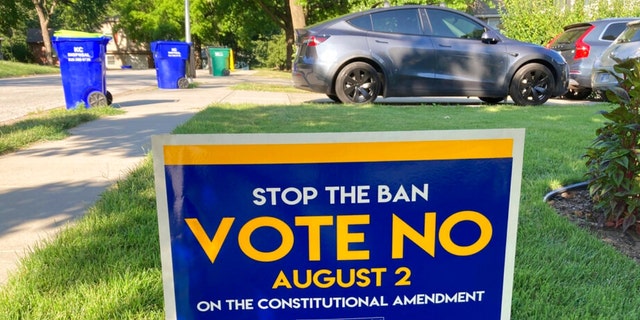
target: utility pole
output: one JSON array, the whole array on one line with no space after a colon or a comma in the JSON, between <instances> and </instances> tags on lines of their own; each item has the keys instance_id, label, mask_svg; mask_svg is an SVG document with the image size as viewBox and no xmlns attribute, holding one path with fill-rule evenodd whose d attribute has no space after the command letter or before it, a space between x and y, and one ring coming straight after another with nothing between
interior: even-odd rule
<instances>
[{"instance_id":1,"label":"utility pole","mask_svg":"<svg viewBox=\"0 0 640 320\"><path fill-rule=\"evenodd\" d=\"M187 77L191 83L192 79L196 77L195 58L193 44L191 39L190 22L190 9L189 0L184 0L185 12L185 40L189 45L190 50L189 51L189 59L187 65Z\"/></svg>"}]
</instances>

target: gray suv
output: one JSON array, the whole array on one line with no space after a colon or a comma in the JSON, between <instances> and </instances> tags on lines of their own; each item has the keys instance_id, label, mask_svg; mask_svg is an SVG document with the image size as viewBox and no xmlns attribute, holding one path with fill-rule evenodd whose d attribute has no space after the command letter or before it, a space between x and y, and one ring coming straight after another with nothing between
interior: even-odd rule
<instances>
[{"instance_id":1,"label":"gray suv","mask_svg":"<svg viewBox=\"0 0 640 320\"><path fill-rule=\"evenodd\" d=\"M625 28L627 23L639 18L611 18L582 23L572 24L564 27L564 31L551 41L546 47L560 52L569 65L570 70L569 79L569 90L564 96L569 99L580 100L589 97L592 92L591 79L594 61L597 61L604 51L618 36Z\"/></svg>"},{"instance_id":2,"label":"gray suv","mask_svg":"<svg viewBox=\"0 0 640 320\"><path fill-rule=\"evenodd\" d=\"M295 87L325 94L336 102L351 103L372 103L378 96L391 97L434 96L475 96L488 103L497 103L510 96L516 105L541 105L554 96L560 96L566 92L568 83L568 66L559 53L540 46L509 39L476 18L455 10L434 6L407 5L397 7L379 8L351 14L298 30L296 40L297 49L292 74Z\"/></svg>"},{"instance_id":3,"label":"gray suv","mask_svg":"<svg viewBox=\"0 0 640 320\"><path fill-rule=\"evenodd\" d=\"M617 74L614 70L615 65L622 61L630 59L640 59L640 20L628 23L626 28L618 37L613 44L608 47L594 65L594 71L592 74L591 84L594 91L598 91L606 99L605 91L613 87L618 85L618 77L622 78L622 74Z\"/></svg>"}]
</instances>

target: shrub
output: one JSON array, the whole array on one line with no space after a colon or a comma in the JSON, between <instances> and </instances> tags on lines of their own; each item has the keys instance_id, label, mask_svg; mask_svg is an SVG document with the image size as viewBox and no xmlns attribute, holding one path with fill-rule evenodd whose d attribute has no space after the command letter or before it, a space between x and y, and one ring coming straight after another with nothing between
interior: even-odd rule
<instances>
[{"instance_id":1,"label":"shrub","mask_svg":"<svg viewBox=\"0 0 640 320\"><path fill-rule=\"evenodd\" d=\"M264 40L257 40L255 44L254 55L257 61L259 67L266 67L281 70L285 69L287 60L286 53L286 42L284 34L276 34Z\"/></svg>"},{"instance_id":2,"label":"shrub","mask_svg":"<svg viewBox=\"0 0 640 320\"><path fill-rule=\"evenodd\" d=\"M623 61L617 60L613 72L609 72L618 79L619 87L613 88L606 93L609 100L618 104L611 112L601 111L602 115L608 120L603 127L596 130L596 138L586 152L587 177L589 178L589 190L596 207L602 210L603 214L601 221L611 222L617 227L621 227L624 232L638 221L640 205L640 182L639 178L640 168L640 142L640 61L635 58Z\"/></svg>"},{"instance_id":3,"label":"shrub","mask_svg":"<svg viewBox=\"0 0 640 320\"><path fill-rule=\"evenodd\" d=\"M33 58L29 49L26 43L26 38L23 36L15 36L10 38L5 38L1 45L2 46L1 51L2 49L3 60L18 62L28 63L33 61Z\"/></svg>"},{"instance_id":4,"label":"shrub","mask_svg":"<svg viewBox=\"0 0 640 320\"><path fill-rule=\"evenodd\" d=\"M545 44L562 31L564 26L574 23L590 21L610 17L627 17L640 15L640 1L616 0L575 0L572 5L552 0L531 0L527 1L515 0L503 0L499 6L502 21L501 28L504 34L509 37L530 43Z\"/></svg>"}]
</instances>

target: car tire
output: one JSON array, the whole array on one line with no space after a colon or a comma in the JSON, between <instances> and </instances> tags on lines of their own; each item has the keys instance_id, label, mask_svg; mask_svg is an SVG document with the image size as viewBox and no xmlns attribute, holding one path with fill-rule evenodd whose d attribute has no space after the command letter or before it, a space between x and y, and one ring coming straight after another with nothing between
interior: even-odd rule
<instances>
[{"instance_id":1,"label":"car tire","mask_svg":"<svg viewBox=\"0 0 640 320\"><path fill-rule=\"evenodd\" d=\"M596 99L605 102L611 102L608 98L606 92L608 91L606 90L597 90L596 89L595 94Z\"/></svg>"},{"instance_id":2,"label":"car tire","mask_svg":"<svg viewBox=\"0 0 640 320\"><path fill-rule=\"evenodd\" d=\"M381 85L377 71L370 64L362 62L354 62L344 67L339 73L336 79L335 86L335 91L338 99L344 103L356 103L360 104L373 103L379 94Z\"/></svg>"},{"instance_id":3,"label":"car tire","mask_svg":"<svg viewBox=\"0 0 640 320\"><path fill-rule=\"evenodd\" d=\"M486 103L491 104L496 104L506 99L504 98L506 97L479 97L480 100Z\"/></svg>"},{"instance_id":4,"label":"car tire","mask_svg":"<svg viewBox=\"0 0 640 320\"><path fill-rule=\"evenodd\" d=\"M546 66L536 63L531 63L521 67L515 74L512 79L509 92L512 99L516 105L528 106L529 105L540 105L545 103L551 96L551 91L555 84L555 80L551 72Z\"/></svg>"},{"instance_id":5,"label":"car tire","mask_svg":"<svg viewBox=\"0 0 640 320\"><path fill-rule=\"evenodd\" d=\"M583 100L587 98L591 95L592 91L591 89L587 88L578 90L571 89L563 96L566 98L570 100Z\"/></svg>"}]
</instances>

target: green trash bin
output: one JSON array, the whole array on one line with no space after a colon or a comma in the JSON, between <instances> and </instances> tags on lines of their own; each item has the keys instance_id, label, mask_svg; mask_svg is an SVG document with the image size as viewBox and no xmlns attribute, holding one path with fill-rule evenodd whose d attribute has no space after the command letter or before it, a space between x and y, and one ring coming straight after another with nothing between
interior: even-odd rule
<instances>
[{"instance_id":1,"label":"green trash bin","mask_svg":"<svg viewBox=\"0 0 640 320\"><path fill-rule=\"evenodd\" d=\"M231 48L213 47L209 47L209 51L211 71L213 76L225 76L229 75L230 71Z\"/></svg>"}]
</instances>

